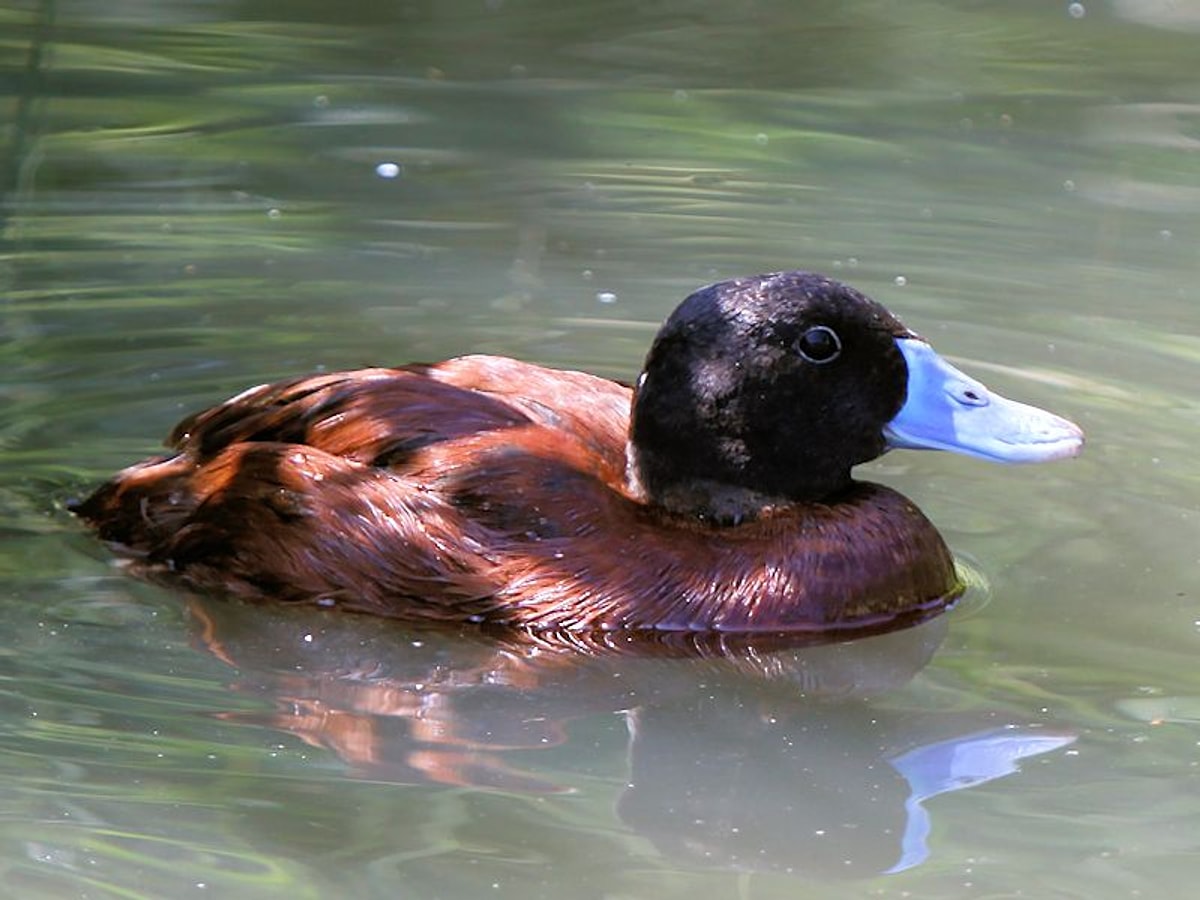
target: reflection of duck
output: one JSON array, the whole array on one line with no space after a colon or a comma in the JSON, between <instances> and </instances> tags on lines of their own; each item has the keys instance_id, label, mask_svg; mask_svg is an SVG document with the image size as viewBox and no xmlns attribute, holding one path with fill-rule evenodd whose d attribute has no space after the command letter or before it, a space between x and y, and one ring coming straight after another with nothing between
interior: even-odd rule
<instances>
[{"instance_id":1,"label":"reflection of duck","mask_svg":"<svg viewBox=\"0 0 1200 900\"><path fill-rule=\"evenodd\" d=\"M885 487L852 481L850 468L893 447L949 449L1001 461L1034 461L1073 455L1083 443L1080 429L1056 416L1003 399L948 365L883 307L849 287L814 274L791 272L718 283L690 295L659 331L634 389L579 372L556 371L504 358L472 356L435 364L310 376L252 389L180 423L171 437L174 453L127 468L75 509L148 574L245 597L305 601L386 615L518 625L541 629L625 629L763 631L863 626L943 606L959 590L949 552L934 528L908 500Z\"/></svg>"},{"instance_id":2,"label":"reflection of duck","mask_svg":"<svg viewBox=\"0 0 1200 900\"><path fill-rule=\"evenodd\" d=\"M895 689L911 680L930 661L947 632L948 617L939 617L918 626L851 641L805 639L790 646L777 635L752 636L700 646L643 640L623 645L560 643L415 624L389 623L304 610L267 610L196 596L187 604L199 646L238 672L234 690L266 700L272 709L224 713L221 718L263 725L292 733L311 745L329 749L357 771L373 779L557 792L565 788L510 766L508 753L557 747L567 740L570 722L587 715L632 710L690 708L691 702L713 703L713 692L753 693L752 709L762 698L814 712L812 706L846 700L861 709L863 699Z\"/></svg>"},{"instance_id":3,"label":"reflection of duck","mask_svg":"<svg viewBox=\"0 0 1200 900\"><path fill-rule=\"evenodd\" d=\"M737 649L712 647L706 659L678 654L679 647L642 643L638 653L574 652L573 646L497 640L492 636L298 610L265 609L195 597L189 605L200 645L236 669L232 689L265 705L237 702L221 719L283 731L334 754L370 781L492 789L509 794L612 793L622 823L683 865L843 878L911 868L927 859L937 794L962 790L1014 773L1021 759L1061 748L1074 738L1066 731L998 720L995 708L935 711L871 698L904 685L929 661L947 631L949 616L860 640L787 647L746 635ZM253 840L288 831L263 817L294 814L289 803L262 803ZM375 829L376 835L412 831L407 817L403 827ZM628 737L616 731L617 714L628 724ZM411 803L389 806L411 816ZM389 838L379 852L395 852Z\"/></svg>"}]
</instances>

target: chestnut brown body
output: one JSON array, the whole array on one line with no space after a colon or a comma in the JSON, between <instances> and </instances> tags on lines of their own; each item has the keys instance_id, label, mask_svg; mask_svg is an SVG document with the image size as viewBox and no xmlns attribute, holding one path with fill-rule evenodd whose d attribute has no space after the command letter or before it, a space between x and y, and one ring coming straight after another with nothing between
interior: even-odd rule
<instances>
[{"instance_id":1,"label":"chestnut brown body","mask_svg":"<svg viewBox=\"0 0 1200 900\"><path fill-rule=\"evenodd\" d=\"M496 357L471 356L434 365L317 375L253 389L181 423L171 437L172 455L145 461L120 473L76 510L149 576L250 599L313 602L390 616L526 626L537 629L798 630L862 626L949 602L959 590L950 554L934 527L910 501L885 486L855 482L829 499L782 504L736 526L722 525L668 511L630 494L625 462L632 390L615 382Z\"/></svg>"}]
</instances>

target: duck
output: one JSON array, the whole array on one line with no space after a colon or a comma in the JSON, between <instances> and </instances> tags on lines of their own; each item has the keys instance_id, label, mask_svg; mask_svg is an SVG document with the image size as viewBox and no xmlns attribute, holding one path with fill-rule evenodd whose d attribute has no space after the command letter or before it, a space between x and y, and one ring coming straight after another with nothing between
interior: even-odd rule
<instances>
[{"instance_id":1,"label":"duck","mask_svg":"<svg viewBox=\"0 0 1200 900\"><path fill-rule=\"evenodd\" d=\"M301 603L409 620L541 632L786 634L846 631L928 617L950 606L964 590L951 553L937 529L910 499L886 486L852 478L852 468L894 449L937 449L1010 464L1075 457L1085 441L1080 427L1050 412L1000 396L949 363L882 305L846 284L810 271L784 271L717 282L692 292L660 326L634 384L498 356L468 355L437 362L307 375L253 387L179 422L167 439L168 452L127 467L71 508L137 575L199 593L257 602Z\"/></svg>"}]
</instances>

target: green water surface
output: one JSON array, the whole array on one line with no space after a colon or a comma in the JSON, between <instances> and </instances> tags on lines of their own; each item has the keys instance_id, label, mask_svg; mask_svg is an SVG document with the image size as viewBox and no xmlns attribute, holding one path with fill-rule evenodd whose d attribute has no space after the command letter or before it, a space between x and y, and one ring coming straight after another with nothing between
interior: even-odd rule
<instances>
[{"instance_id":1,"label":"green water surface","mask_svg":"<svg viewBox=\"0 0 1200 900\"><path fill-rule=\"evenodd\" d=\"M0 890L19 898L346 897L366 898L1185 897L1200 877L1200 477L1191 451L1200 422L1200 10L1194 2L909 2L429 0L377 3L33 0L0 5ZM490 352L632 379L657 324L690 289L718 278L788 268L823 270L869 292L989 386L1075 419L1089 434L1080 460L1011 469L940 454L895 453L860 470L914 498L979 582L959 609L910 635L790 657L788 679L664 658L535 662L486 642L310 610L249 609L189 598L127 578L63 507L114 470L150 453L182 414L259 382L297 372Z\"/></svg>"}]
</instances>

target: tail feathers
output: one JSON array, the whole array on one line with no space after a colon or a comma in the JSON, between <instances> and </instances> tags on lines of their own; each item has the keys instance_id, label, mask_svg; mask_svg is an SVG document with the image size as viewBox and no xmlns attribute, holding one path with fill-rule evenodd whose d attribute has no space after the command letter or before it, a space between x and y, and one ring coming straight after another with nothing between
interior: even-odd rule
<instances>
[{"instance_id":1,"label":"tail feathers","mask_svg":"<svg viewBox=\"0 0 1200 900\"><path fill-rule=\"evenodd\" d=\"M93 527L101 539L132 555L149 557L178 531L195 510L196 500L187 483L187 472L190 467L176 456L149 460L124 470L85 499L69 506L70 511Z\"/></svg>"}]
</instances>

